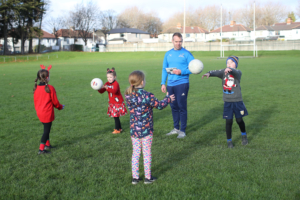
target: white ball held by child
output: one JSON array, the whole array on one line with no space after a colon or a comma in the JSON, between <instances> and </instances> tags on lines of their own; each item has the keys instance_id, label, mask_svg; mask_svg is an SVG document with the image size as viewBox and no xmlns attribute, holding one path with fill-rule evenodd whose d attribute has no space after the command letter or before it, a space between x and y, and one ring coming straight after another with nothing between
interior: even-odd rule
<instances>
[{"instance_id":1,"label":"white ball held by child","mask_svg":"<svg viewBox=\"0 0 300 200\"><path fill-rule=\"evenodd\" d=\"M194 74L199 74L203 71L204 67L202 62L200 60L196 59L195 59L190 62L188 67L190 71Z\"/></svg>"},{"instance_id":2,"label":"white ball held by child","mask_svg":"<svg viewBox=\"0 0 300 200\"><path fill-rule=\"evenodd\" d=\"M103 84L102 80L98 78L94 78L91 82L91 86L94 90L98 90L102 88Z\"/></svg>"}]
</instances>

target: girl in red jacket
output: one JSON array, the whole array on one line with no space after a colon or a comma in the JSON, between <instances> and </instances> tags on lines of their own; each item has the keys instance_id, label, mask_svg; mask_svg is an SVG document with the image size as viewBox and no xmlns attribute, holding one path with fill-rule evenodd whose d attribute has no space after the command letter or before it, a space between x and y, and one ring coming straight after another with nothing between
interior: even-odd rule
<instances>
[{"instance_id":1,"label":"girl in red jacket","mask_svg":"<svg viewBox=\"0 0 300 200\"><path fill-rule=\"evenodd\" d=\"M33 90L34 96L34 104L37 115L40 121L43 123L44 127L44 131L43 135L41 139L41 142L38 154L42 154L49 153L51 152L45 150L45 149L49 149L54 148L54 147L50 145L49 137L50 131L52 124L53 119L54 121L54 107L58 109L58 110L62 110L65 106L60 104L57 98L55 89L52 85L48 85L48 83L50 79L50 75L49 70L50 70L52 66L50 65L47 70L46 68L45 70L45 66L41 65L42 69L38 71L37 76L35 80L35 85ZM37 80L39 80L39 85L37 85Z\"/></svg>"},{"instance_id":2,"label":"girl in red jacket","mask_svg":"<svg viewBox=\"0 0 300 200\"><path fill-rule=\"evenodd\" d=\"M114 117L115 123L115 128L113 132L111 133L116 134L122 133L122 129L119 117L124 115L127 114L127 110L122 96L120 90L119 84L116 80L116 73L115 68L109 69L108 67L107 72L107 77L108 83L107 81L104 85L98 92L102 94L106 91L108 92L109 102L108 110L107 114L111 117Z\"/></svg>"}]
</instances>

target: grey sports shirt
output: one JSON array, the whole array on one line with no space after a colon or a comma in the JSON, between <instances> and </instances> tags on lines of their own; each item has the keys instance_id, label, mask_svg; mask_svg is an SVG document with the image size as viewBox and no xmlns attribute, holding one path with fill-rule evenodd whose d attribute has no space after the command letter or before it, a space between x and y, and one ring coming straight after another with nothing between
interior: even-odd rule
<instances>
[{"instance_id":1,"label":"grey sports shirt","mask_svg":"<svg viewBox=\"0 0 300 200\"><path fill-rule=\"evenodd\" d=\"M223 101L226 102L236 102L243 101L241 91L240 82L242 74L242 72L241 71L236 69L230 68L232 71L226 74L224 73L225 69L218 70L214 70L207 72L213 77L218 77L222 79L223 97Z\"/></svg>"}]
</instances>

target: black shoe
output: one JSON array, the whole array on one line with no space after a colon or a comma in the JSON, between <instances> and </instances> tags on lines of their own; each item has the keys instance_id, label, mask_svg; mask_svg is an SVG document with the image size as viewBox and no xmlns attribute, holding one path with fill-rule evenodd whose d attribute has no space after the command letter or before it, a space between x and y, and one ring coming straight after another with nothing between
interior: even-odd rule
<instances>
[{"instance_id":1,"label":"black shoe","mask_svg":"<svg viewBox=\"0 0 300 200\"><path fill-rule=\"evenodd\" d=\"M134 184L134 185L139 183L139 181L143 180L141 178L137 179L132 178L134 179L132 179L132 184Z\"/></svg>"},{"instance_id":2,"label":"black shoe","mask_svg":"<svg viewBox=\"0 0 300 200\"><path fill-rule=\"evenodd\" d=\"M50 145L51 146L45 146L44 149L45 150L56 148L57 147L54 147Z\"/></svg>"},{"instance_id":3,"label":"black shoe","mask_svg":"<svg viewBox=\"0 0 300 200\"><path fill-rule=\"evenodd\" d=\"M154 182L154 181L158 179L156 178L151 176L151 178L149 179L145 178L144 184L150 184Z\"/></svg>"},{"instance_id":4,"label":"black shoe","mask_svg":"<svg viewBox=\"0 0 300 200\"><path fill-rule=\"evenodd\" d=\"M242 145L247 145L248 143L247 135L242 135Z\"/></svg>"},{"instance_id":5,"label":"black shoe","mask_svg":"<svg viewBox=\"0 0 300 200\"><path fill-rule=\"evenodd\" d=\"M234 147L232 141L228 141L227 144L228 144L228 148L233 148Z\"/></svg>"},{"instance_id":6,"label":"black shoe","mask_svg":"<svg viewBox=\"0 0 300 200\"><path fill-rule=\"evenodd\" d=\"M38 154L46 154L51 153L51 152L44 150L39 150Z\"/></svg>"}]
</instances>

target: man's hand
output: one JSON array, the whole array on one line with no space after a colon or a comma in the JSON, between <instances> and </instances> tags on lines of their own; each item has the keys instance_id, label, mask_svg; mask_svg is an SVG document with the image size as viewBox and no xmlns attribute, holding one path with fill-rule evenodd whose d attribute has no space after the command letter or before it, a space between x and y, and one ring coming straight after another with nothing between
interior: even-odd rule
<instances>
[{"instance_id":1,"label":"man's hand","mask_svg":"<svg viewBox=\"0 0 300 200\"><path fill-rule=\"evenodd\" d=\"M166 86L164 85L161 86L161 91L164 93L166 93Z\"/></svg>"},{"instance_id":2,"label":"man's hand","mask_svg":"<svg viewBox=\"0 0 300 200\"><path fill-rule=\"evenodd\" d=\"M202 79L206 76L208 79L210 77L210 73L207 73L203 75L202 78Z\"/></svg>"},{"instance_id":3,"label":"man's hand","mask_svg":"<svg viewBox=\"0 0 300 200\"><path fill-rule=\"evenodd\" d=\"M181 70L179 69L173 69L172 73L173 71L173 74L180 75L181 74Z\"/></svg>"}]
</instances>

